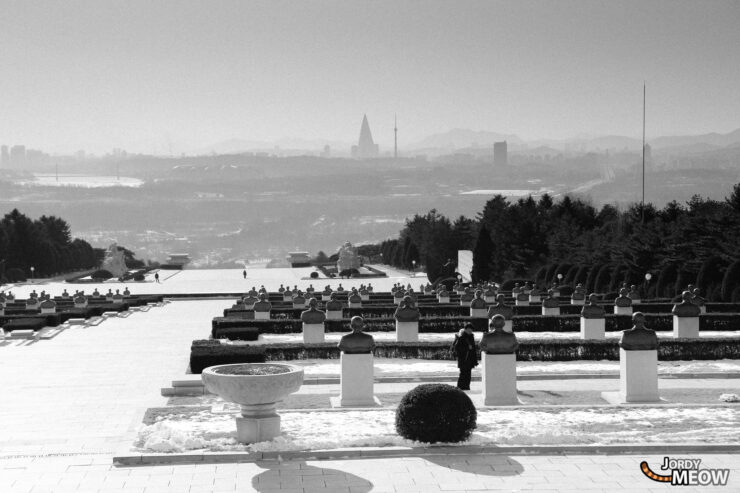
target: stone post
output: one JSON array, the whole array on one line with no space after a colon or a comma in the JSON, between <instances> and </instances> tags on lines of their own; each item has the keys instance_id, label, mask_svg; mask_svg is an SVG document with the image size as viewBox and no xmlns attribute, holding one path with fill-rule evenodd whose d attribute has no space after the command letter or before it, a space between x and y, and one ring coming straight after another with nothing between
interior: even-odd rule
<instances>
[{"instance_id":1,"label":"stone post","mask_svg":"<svg viewBox=\"0 0 740 493\"><path fill-rule=\"evenodd\" d=\"M40 312L42 314L52 314L56 313L57 309L57 306L55 302L51 300L47 300L45 301L44 301L39 304Z\"/></svg>"},{"instance_id":2,"label":"stone post","mask_svg":"<svg viewBox=\"0 0 740 493\"><path fill-rule=\"evenodd\" d=\"M306 307L306 298L300 295L299 295L292 298L292 305L293 309L305 309Z\"/></svg>"},{"instance_id":3,"label":"stone post","mask_svg":"<svg viewBox=\"0 0 740 493\"><path fill-rule=\"evenodd\" d=\"M482 356L483 405L488 406L513 405L519 404L517 393L516 374L516 357L515 353L518 347L518 343L515 335L505 330L505 318L501 315L496 315L489 323L489 332L482 337L480 345Z\"/></svg>"},{"instance_id":4,"label":"stone post","mask_svg":"<svg viewBox=\"0 0 740 493\"><path fill-rule=\"evenodd\" d=\"M376 406L377 402L374 396L374 380L373 357L372 351L375 346L373 337L362 332L364 322L361 317L353 317L350 323L353 332L342 337L338 345L341 352L340 361L340 395L338 401L340 407L357 407Z\"/></svg>"},{"instance_id":5,"label":"stone post","mask_svg":"<svg viewBox=\"0 0 740 493\"><path fill-rule=\"evenodd\" d=\"M520 293L516 295L515 301L515 305L518 306L529 306L529 295L523 292L520 292Z\"/></svg>"},{"instance_id":6,"label":"stone post","mask_svg":"<svg viewBox=\"0 0 740 493\"><path fill-rule=\"evenodd\" d=\"M474 294L466 291L461 294L460 299L460 306L470 306L474 298Z\"/></svg>"},{"instance_id":7,"label":"stone post","mask_svg":"<svg viewBox=\"0 0 740 493\"><path fill-rule=\"evenodd\" d=\"M488 287L484 292L484 301L487 303L494 303L496 300L497 291L493 288L492 287Z\"/></svg>"},{"instance_id":8,"label":"stone post","mask_svg":"<svg viewBox=\"0 0 740 493\"><path fill-rule=\"evenodd\" d=\"M325 326L326 314L323 312L317 309L318 302L315 298L311 298L309 302L309 309L301 313L302 326L303 332L303 340L304 344L319 343L323 343L325 339Z\"/></svg>"},{"instance_id":9,"label":"stone post","mask_svg":"<svg viewBox=\"0 0 740 493\"><path fill-rule=\"evenodd\" d=\"M529 300L528 298L529 303L539 303L541 300L541 294L539 290L535 287L533 287L529 292Z\"/></svg>"},{"instance_id":10,"label":"stone post","mask_svg":"<svg viewBox=\"0 0 740 493\"><path fill-rule=\"evenodd\" d=\"M343 318L343 306L341 302L336 299L336 293L332 293L330 296L330 300L326 304L326 320L339 320Z\"/></svg>"},{"instance_id":11,"label":"stone post","mask_svg":"<svg viewBox=\"0 0 740 493\"><path fill-rule=\"evenodd\" d=\"M492 319L496 315L502 315L505 320L505 324L504 329L508 332L513 332L513 322L512 324L513 311L512 307L505 305L505 296L502 294L497 294L497 303L489 307L487 314L487 318Z\"/></svg>"},{"instance_id":12,"label":"stone post","mask_svg":"<svg viewBox=\"0 0 740 493\"><path fill-rule=\"evenodd\" d=\"M547 297L542 301L542 310L541 312L543 316L556 316L560 315L560 305L558 300L553 297L552 290L548 291Z\"/></svg>"},{"instance_id":13,"label":"stone post","mask_svg":"<svg viewBox=\"0 0 740 493\"><path fill-rule=\"evenodd\" d=\"M254 304L253 309L255 313L255 320L270 320L270 313L272 305L267 299L267 295L264 293L259 293L259 300Z\"/></svg>"},{"instance_id":14,"label":"stone post","mask_svg":"<svg viewBox=\"0 0 740 493\"><path fill-rule=\"evenodd\" d=\"M636 285L631 285L629 291L628 296L632 301L633 304L640 303L641 301L641 296L638 289L637 289Z\"/></svg>"},{"instance_id":15,"label":"stone post","mask_svg":"<svg viewBox=\"0 0 740 493\"><path fill-rule=\"evenodd\" d=\"M641 312L636 312L632 317L634 325L632 329L623 331L620 341L620 388L617 401L623 403L634 403L659 402L657 364L658 338L654 331L644 327L645 318ZM601 394L611 403L615 396L605 393Z\"/></svg>"},{"instance_id":16,"label":"stone post","mask_svg":"<svg viewBox=\"0 0 740 493\"><path fill-rule=\"evenodd\" d=\"M481 290L477 290L474 295L474 299L470 302L470 318L479 318L483 319L487 318L488 307L487 307L486 303L482 297L483 293Z\"/></svg>"},{"instance_id":17,"label":"stone post","mask_svg":"<svg viewBox=\"0 0 740 493\"><path fill-rule=\"evenodd\" d=\"M699 338L699 325L701 312L699 307L693 303L693 294L687 290L682 293L682 302L675 305L672 310L673 318L673 336L677 338Z\"/></svg>"},{"instance_id":18,"label":"stone post","mask_svg":"<svg viewBox=\"0 0 740 493\"><path fill-rule=\"evenodd\" d=\"M580 282L576 286L571 296L571 305L579 305L581 306L585 304L585 290Z\"/></svg>"},{"instance_id":19,"label":"stone post","mask_svg":"<svg viewBox=\"0 0 740 493\"><path fill-rule=\"evenodd\" d=\"M598 305L598 298L596 294L592 293L589 297L589 302L581 309L580 328L580 337L583 339L588 339L603 340L605 337L605 311L602 307Z\"/></svg>"},{"instance_id":20,"label":"stone post","mask_svg":"<svg viewBox=\"0 0 740 493\"><path fill-rule=\"evenodd\" d=\"M396 310L394 315L396 327L396 340L399 342L418 342L419 324L419 320L420 316L419 311L414 305L410 296L405 296L400 305Z\"/></svg>"},{"instance_id":21,"label":"stone post","mask_svg":"<svg viewBox=\"0 0 740 493\"><path fill-rule=\"evenodd\" d=\"M626 288L621 288L619 296L615 299L614 310L614 315L632 315L632 300L627 296L628 292Z\"/></svg>"},{"instance_id":22,"label":"stone post","mask_svg":"<svg viewBox=\"0 0 740 493\"><path fill-rule=\"evenodd\" d=\"M446 304L450 303L450 292L445 289L442 290L438 292L438 302L441 304Z\"/></svg>"}]
</instances>

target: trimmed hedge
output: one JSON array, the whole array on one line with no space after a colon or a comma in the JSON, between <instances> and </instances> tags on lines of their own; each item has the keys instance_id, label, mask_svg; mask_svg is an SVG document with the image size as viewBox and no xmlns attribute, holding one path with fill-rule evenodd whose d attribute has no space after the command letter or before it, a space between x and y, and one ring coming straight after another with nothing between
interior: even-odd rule
<instances>
[{"instance_id":1,"label":"trimmed hedge","mask_svg":"<svg viewBox=\"0 0 740 493\"><path fill-rule=\"evenodd\" d=\"M217 328L212 331L212 337L215 339L223 339L243 341L256 341L259 337L259 328L249 326L247 327L229 327Z\"/></svg>"},{"instance_id":2,"label":"trimmed hedge","mask_svg":"<svg viewBox=\"0 0 740 493\"><path fill-rule=\"evenodd\" d=\"M407 392L400 401L396 411L395 422L396 432L401 436L407 439L428 443L455 443L464 441L468 439L476 427L477 413L476 409L470 398L461 389L445 384L422 384Z\"/></svg>"},{"instance_id":3,"label":"trimmed hedge","mask_svg":"<svg viewBox=\"0 0 740 493\"><path fill-rule=\"evenodd\" d=\"M264 346L238 346L222 345L218 341L208 340L196 340L192 342L190 358L190 371L194 374L199 374L207 367L224 364L241 363L261 363L266 361L265 355Z\"/></svg>"},{"instance_id":4,"label":"trimmed hedge","mask_svg":"<svg viewBox=\"0 0 740 493\"><path fill-rule=\"evenodd\" d=\"M191 372L200 373L204 367L220 364L247 362L300 360L305 359L339 359L340 353L335 343L308 344L296 343L283 343L266 346L236 346L224 345L212 341L194 341L191 350ZM529 361L619 360L619 347L616 340L586 341L577 338L552 340L538 339L520 340L517 352L517 361ZM682 360L703 360L740 359L740 338L713 338L703 337L699 339L660 339L658 358L665 361ZM453 338L451 333L449 341L403 343L388 341L378 341L373 353L376 358L392 358L438 360L455 360L448 349Z\"/></svg>"},{"instance_id":5,"label":"trimmed hedge","mask_svg":"<svg viewBox=\"0 0 740 493\"><path fill-rule=\"evenodd\" d=\"M578 332L580 328L580 315L545 316L513 316L514 332ZM243 327L248 326L257 328L261 334L295 334L303 332L301 320L247 320L216 317L212 321L212 335L216 330L231 327ZM473 319L469 317L422 318L419 322L419 333L453 333L460 330L468 323L472 323L479 333L487 329L488 319ZM709 313L700 317L700 330L710 331L740 330L740 316L729 314L717 314ZM672 315L646 313L646 326L657 331L671 331L673 322ZM395 320L390 318L365 319L366 332L395 332ZM610 331L626 330L632 327L631 317L607 314L605 318L605 330ZM349 318L340 320L329 320L325 322L325 332L349 332Z\"/></svg>"},{"instance_id":6,"label":"trimmed hedge","mask_svg":"<svg viewBox=\"0 0 740 493\"><path fill-rule=\"evenodd\" d=\"M17 330L29 330L38 331L47 326L45 318L35 317L37 318L18 318L12 319L4 323L2 327L7 332L11 332Z\"/></svg>"}]
</instances>

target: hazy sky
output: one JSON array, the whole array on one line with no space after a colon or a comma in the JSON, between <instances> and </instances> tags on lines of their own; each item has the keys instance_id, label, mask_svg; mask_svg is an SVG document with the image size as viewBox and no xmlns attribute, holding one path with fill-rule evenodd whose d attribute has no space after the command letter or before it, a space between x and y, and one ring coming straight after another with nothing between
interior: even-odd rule
<instances>
[{"instance_id":1,"label":"hazy sky","mask_svg":"<svg viewBox=\"0 0 740 493\"><path fill-rule=\"evenodd\" d=\"M517 134L524 138L566 138L581 134L641 135L642 80L648 83L648 136L730 131L740 127L740 1L616 1L402 1L250 1L153 1L62 1L0 0L0 143L21 143L51 151L87 150L101 152L118 146L132 151L165 152L171 142L175 151L200 148L227 139L271 140L287 137L356 141L363 113L367 113L375 139L386 149L392 145L393 114L398 112L400 145L457 127Z\"/></svg>"}]
</instances>

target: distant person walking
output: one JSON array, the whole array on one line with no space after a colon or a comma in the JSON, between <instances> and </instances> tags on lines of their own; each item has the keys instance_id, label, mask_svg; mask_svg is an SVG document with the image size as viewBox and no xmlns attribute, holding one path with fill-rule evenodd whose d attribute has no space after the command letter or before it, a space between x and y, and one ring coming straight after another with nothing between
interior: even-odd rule
<instances>
[{"instance_id":1,"label":"distant person walking","mask_svg":"<svg viewBox=\"0 0 740 493\"><path fill-rule=\"evenodd\" d=\"M243 278L246 279L247 277L247 272L245 268L243 271Z\"/></svg>"},{"instance_id":2,"label":"distant person walking","mask_svg":"<svg viewBox=\"0 0 740 493\"><path fill-rule=\"evenodd\" d=\"M459 375L457 387L462 390L470 390L470 386L472 369L478 365L478 360L475 339L473 333L474 326L469 323L455 335L454 341L452 344L452 350L453 354L457 359L459 371Z\"/></svg>"},{"instance_id":3,"label":"distant person walking","mask_svg":"<svg viewBox=\"0 0 740 493\"><path fill-rule=\"evenodd\" d=\"M159 274L157 271L154 276L155 280L156 283L160 283L160 279Z\"/></svg>"}]
</instances>

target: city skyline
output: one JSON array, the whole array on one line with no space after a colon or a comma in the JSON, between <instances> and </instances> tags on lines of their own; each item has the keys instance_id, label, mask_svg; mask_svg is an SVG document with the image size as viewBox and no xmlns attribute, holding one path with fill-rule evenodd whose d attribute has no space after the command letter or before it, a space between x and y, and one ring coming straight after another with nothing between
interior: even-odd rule
<instances>
[{"instance_id":1,"label":"city skyline","mask_svg":"<svg viewBox=\"0 0 740 493\"><path fill-rule=\"evenodd\" d=\"M0 83L0 142L70 154L81 148L98 154L117 148L156 154L190 152L230 138L270 142L286 138L356 143L356 120L365 113L373 123L374 140L385 150L394 148L394 115L399 114L399 149L432 134L462 127L518 135L527 140L548 139L561 140L584 134L639 136L641 129L641 84L648 84L648 136L733 132L738 126L740 70L731 47L740 45L736 22L740 17L738 2L653 1L645 2L465 2L326 2L309 4L289 2L221 2L207 5L196 2L63 2L1 2L5 13L0 30L0 65L6 68Z\"/></svg>"}]
</instances>

